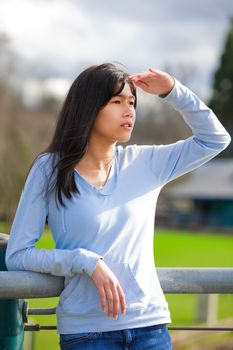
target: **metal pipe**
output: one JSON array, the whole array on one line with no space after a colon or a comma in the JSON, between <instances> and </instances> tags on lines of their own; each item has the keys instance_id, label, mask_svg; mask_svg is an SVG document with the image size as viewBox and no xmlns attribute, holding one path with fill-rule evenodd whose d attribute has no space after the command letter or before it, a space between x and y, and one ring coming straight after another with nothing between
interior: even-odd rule
<instances>
[{"instance_id":1,"label":"metal pipe","mask_svg":"<svg viewBox=\"0 0 233 350\"><path fill-rule=\"evenodd\" d=\"M24 350L24 327L23 318L22 313L23 315L24 304L25 304L23 300L10 300L10 298L4 298L5 300L0 300L0 349L5 349ZM3 239L3 234L0 237L0 271L4 271L6 273L7 268L5 264L5 251L7 243L7 240ZM7 291L5 295L7 297Z\"/></svg>"},{"instance_id":2,"label":"metal pipe","mask_svg":"<svg viewBox=\"0 0 233 350\"><path fill-rule=\"evenodd\" d=\"M233 268L158 268L157 271L161 286L165 293L184 294L200 294L204 293L211 294L224 294L233 293ZM60 295L64 287L64 278L47 274L43 274L34 272L22 271L0 271L0 299L34 298L39 298L56 297Z\"/></svg>"},{"instance_id":3,"label":"metal pipe","mask_svg":"<svg viewBox=\"0 0 233 350\"><path fill-rule=\"evenodd\" d=\"M158 268L157 271L160 282L162 288L165 293L192 294L200 294L204 293L209 294L229 294L233 293L233 268Z\"/></svg>"},{"instance_id":4,"label":"metal pipe","mask_svg":"<svg viewBox=\"0 0 233 350\"><path fill-rule=\"evenodd\" d=\"M52 276L53 275L24 271L5 271L0 273L0 299L30 298L41 298L54 297L59 296L62 291L64 287L64 277Z\"/></svg>"},{"instance_id":5,"label":"metal pipe","mask_svg":"<svg viewBox=\"0 0 233 350\"><path fill-rule=\"evenodd\" d=\"M169 330L178 330L197 331L233 331L233 328L231 327L168 327ZM26 324L24 327L24 331L29 331L31 332L45 330L55 330L58 328L54 325L50 325L46 326L47 325L31 324Z\"/></svg>"},{"instance_id":6,"label":"metal pipe","mask_svg":"<svg viewBox=\"0 0 233 350\"><path fill-rule=\"evenodd\" d=\"M56 314L56 309L55 307L53 308L29 308L27 312L28 315L49 315Z\"/></svg>"}]
</instances>

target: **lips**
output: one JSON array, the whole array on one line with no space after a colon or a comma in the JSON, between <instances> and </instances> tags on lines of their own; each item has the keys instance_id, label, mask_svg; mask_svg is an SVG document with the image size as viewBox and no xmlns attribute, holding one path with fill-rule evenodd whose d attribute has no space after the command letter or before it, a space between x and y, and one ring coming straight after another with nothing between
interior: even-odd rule
<instances>
[{"instance_id":1,"label":"lips","mask_svg":"<svg viewBox=\"0 0 233 350\"><path fill-rule=\"evenodd\" d=\"M126 122L124 123L119 126L124 127L131 128L132 127L132 123L130 122Z\"/></svg>"}]
</instances>

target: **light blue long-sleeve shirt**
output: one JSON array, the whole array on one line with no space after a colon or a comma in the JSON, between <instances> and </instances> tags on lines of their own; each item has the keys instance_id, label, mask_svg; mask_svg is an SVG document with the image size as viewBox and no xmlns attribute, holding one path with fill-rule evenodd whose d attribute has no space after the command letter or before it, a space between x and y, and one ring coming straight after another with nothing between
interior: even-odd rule
<instances>
[{"instance_id":1,"label":"light blue long-sleeve shirt","mask_svg":"<svg viewBox=\"0 0 233 350\"><path fill-rule=\"evenodd\" d=\"M61 276L65 276L65 287L60 296L57 312L58 332L62 334L68 333L108 331L147 326L171 322L168 306L160 285L155 268L153 247L154 233L154 218L157 199L161 189L169 181L190 171L211 159L228 146L230 137L213 112L191 91L176 80L175 86L165 100L181 113L185 121L192 128L193 136L173 144L156 146L141 146L135 145L124 147L118 145L115 149L115 156L108 180L102 190L87 182L74 168L74 177L81 194L73 194L71 201L64 197L66 207L56 206L54 192L47 199L41 193L51 170L52 155L47 153L38 158L31 169L22 192L11 230L6 255L6 265L9 270L28 270ZM118 320L109 317L102 310L98 291L91 278L92 273L101 257L119 280L126 297L126 315L119 314ZM44 229L46 215L57 247L50 250L35 248L35 243L39 240Z\"/></svg>"}]
</instances>

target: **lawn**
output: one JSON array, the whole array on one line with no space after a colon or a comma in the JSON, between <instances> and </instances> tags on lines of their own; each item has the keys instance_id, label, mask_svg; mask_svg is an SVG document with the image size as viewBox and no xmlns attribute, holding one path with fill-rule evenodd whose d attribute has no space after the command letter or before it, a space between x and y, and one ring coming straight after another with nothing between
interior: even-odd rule
<instances>
[{"instance_id":1,"label":"lawn","mask_svg":"<svg viewBox=\"0 0 233 350\"><path fill-rule=\"evenodd\" d=\"M156 267L233 267L233 235L225 235L220 232L218 234L186 232L185 231L157 230L155 236L154 245ZM196 311L198 299L198 295L165 295L169 304L173 322L172 325L189 325L195 323ZM35 350L46 349L59 350L57 331L41 331L34 334L35 340ZM233 316L233 295L220 295L219 299L218 318L221 319ZM47 299L33 299L29 300L30 307L51 307L56 306L58 298L49 298ZM30 323L37 323L49 325L56 324L55 316L38 316L36 317L30 317ZM37 247L53 248L54 244L47 229L38 243ZM0 232L7 232L9 227L0 225Z\"/></svg>"}]
</instances>

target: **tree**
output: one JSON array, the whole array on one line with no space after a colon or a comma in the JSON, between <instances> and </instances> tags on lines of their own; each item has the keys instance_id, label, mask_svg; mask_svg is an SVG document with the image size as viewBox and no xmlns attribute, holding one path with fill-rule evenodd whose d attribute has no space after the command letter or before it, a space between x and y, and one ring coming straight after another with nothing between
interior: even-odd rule
<instances>
[{"instance_id":1,"label":"tree","mask_svg":"<svg viewBox=\"0 0 233 350\"><path fill-rule=\"evenodd\" d=\"M233 136L233 102L232 104L233 98L233 17L230 22L230 28L228 33L226 37L225 45L220 60L220 64L214 75L213 84L213 93L209 105L213 110L219 118L230 134ZM233 157L233 143L229 144L231 145L220 155L227 157Z\"/></svg>"},{"instance_id":2,"label":"tree","mask_svg":"<svg viewBox=\"0 0 233 350\"><path fill-rule=\"evenodd\" d=\"M42 151L48 144L49 139L51 139L54 121L53 115L42 106L40 110L32 110L28 109L23 105L18 87L20 87L22 91L24 82L20 77L20 73L16 64L17 56L11 44L10 40L5 34L0 32L0 195L0 221L13 219L15 212L27 173L32 161L38 153Z\"/></svg>"}]
</instances>

